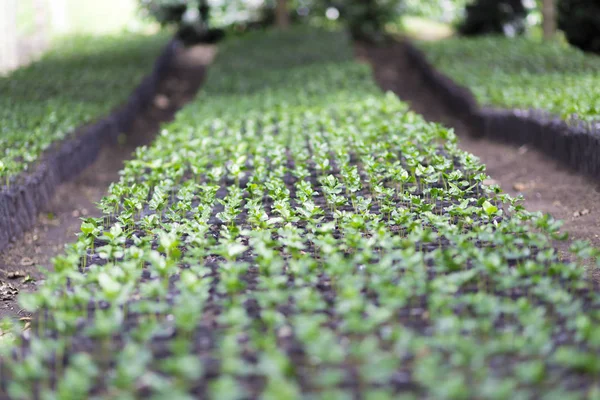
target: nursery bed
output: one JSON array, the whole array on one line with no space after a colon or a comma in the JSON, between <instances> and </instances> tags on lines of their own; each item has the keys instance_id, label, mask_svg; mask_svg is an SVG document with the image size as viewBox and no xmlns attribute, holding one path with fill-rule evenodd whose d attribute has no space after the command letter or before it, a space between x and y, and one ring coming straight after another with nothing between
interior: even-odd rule
<instances>
[{"instance_id":1,"label":"nursery bed","mask_svg":"<svg viewBox=\"0 0 600 400\"><path fill-rule=\"evenodd\" d=\"M59 88L35 88L36 77L54 83L51 73L55 70L67 72L67 67L61 68L60 63L70 62L83 68L97 65L99 54L65 57L53 54L41 61L16 72L0 81L2 85L8 87L6 99L11 103L2 109L7 115L0 148L5 147L0 171L3 181L0 191L0 252L34 225L38 215L50 201L58 185L72 179L93 162L105 145L116 143L120 135L127 135L137 115L145 109L155 96L159 83L168 70L179 42L173 41L168 43L158 57L149 62L147 53L154 54L152 46L160 47L161 38L146 38L131 41L126 44L140 46L139 54L131 50L129 60L117 51L109 51L103 56L115 58L106 64L122 62L131 65L122 70L110 71L123 79L137 79L137 75L129 70L150 70L123 104L107 116L75 129L67 124L84 124L94 118L87 113L115 105L110 100L85 86L77 88L78 80L61 96L68 96L79 90L83 111L76 109L74 105L58 103L52 106L53 91ZM104 77L99 76L90 82L102 85ZM25 152L31 160L20 159L19 152ZM52 67L47 75L43 72L48 63ZM97 73L107 73L100 68ZM116 95L113 102L121 99ZM18 107L25 107L24 113ZM67 117L64 112L73 114ZM134 60L141 64L136 66Z\"/></svg>"},{"instance_id":2,"label":"nursery bed","mask_svg":"<svg viewBox=\"0 0 600 400\"><path fill-rule=\"evenodd\" d=\"M471 91L474 97L481 106L507 109L530 110L542 110L566 120L597 122L600 118L600 111L597 106L599 98L599 92L589 89L599 86L600 60L596 55L587 53L560 41L537 41L525 38L508 38L500 36L489 36L478 38L457 37L438 41L411 41L413 45L422 52L427 60L441 72Z\"/></svg>"},{"instance_id":3,"label":"nursery bed","mask_svg":"<svg viewBox=\"0 0 600 400\"><path fill-rule=\"evenodd\" d=\"M206 67L212 59L215 49L211 46L195 46L190 48L182 48L176 51L172 64L159 84L156 95L146 109L136 117L123 143L110 145L101 150L98 159L71 181L60 184L49 202L33 227L25 233L23 238L9 245L0 255L0 281L16 289L11 296L0 303L0 317L28 317L29 313L22 310L17 303L17 292L35 290L43 276L40 271L50 271L53 258L63 252L65 245L72 243L80 230L81 218L98 217L102 214L97 208L97 204L106 194L110 184L118 180L118 173L137 147L149 144L158 133L161 123L171 120L177 110L194 97L203 81Z\"/></svg>"},{"instance_id":4,"label":"nursery bed","mask_svg":"<svg viewBox=\"0 0 600 400\"><path fill-rule=\"evenodd\" d=\"M460 148L479 157L486 166L489 174L505 191L513 196L524 195L524 206L529 210L550 213L556 218L565 221L564 229L572 240L588 240L595 246L600 248L600 234L597 229L600 224L600 206L597 200L600 195L600 187L595 179L576 172L530 145L518 146L502 143L489 137L478 137L479 126L471 123L460 113L443 101L443 97L424 79L419 67L412 62L404 42L398 42L392 45L379 48L361 44L356 45L357 56L371 65L376 79L382 89L393 91L404 101L409 103L414 111L424 116L427 120L440 123L453 128L458 135ZM564 252L569 246L565 243L558 247Z\"/></svg>"},{"instance_id":5,"label":"nursery bed","mask_svg":"<svg viewBox=\"0 0 600 400\"><path fill-rule=\"evenodd\" d=\"M536 44L526 40L512 42L501 38L488 38L475 40L453 39L436 43L407 44L406 56L417 66L425 80L453 112L474 128L470 131L477 136L511 144L531 146L572 169L594 178L600 173L600 138L598 130L597 92L589 89L597 84L600 61L594 56L586 55L576 49L563 47L559 44Z\"/></svg>"},{"instance_id":6,"label":"nursery bed","mask_svg":"<svg viewBox=\"0 0 600 400\"><path fill-rule=\"evenodd\" d=\"M0 78L0 89L3 94L0 111L3 123L0 141L0 175L3 187L19 183L19 173L32 171L42 155L55 144L71 137L78 128L95 122L129 100L132 93L145 77L151 73L156 60L164 49L169 39L165 34L145 35L129 33L120 35L88 36L67 36L59 40L52 50L40 60ZM152 90L155 83L148 78L140 91ZM163 65L168 57L163 55Z\"/></svg>"},{"instance_id":7,"label":"nursery bed","mask_svg":"<svg viewBox=\"0 0 600 400\"><path fill-rule=\"evenodd\" d=\"M485 168L473 156L458 149L454 133L413 113L396 96L379 92L368 67L355 63L349 38L338 32L294 29L286 33L269 31L224 43L208 78L202 98L186 107L149 147L138 150L100 206L104 217L85 221L80 239L59 258L39 293L22 297L23 306L38 313L29 331L4 339L0 391L15 399L50 396L139 398L143 397L243 399L350 398L530 398L535 396L579 398L597 393L599 320L597 285L588 279L580 260L595 255L593 249L578 243L571 263L562 263L552 245L561 225L546 217L532 215L496 187L485 185Z\"/></svg>"}]
</instances>

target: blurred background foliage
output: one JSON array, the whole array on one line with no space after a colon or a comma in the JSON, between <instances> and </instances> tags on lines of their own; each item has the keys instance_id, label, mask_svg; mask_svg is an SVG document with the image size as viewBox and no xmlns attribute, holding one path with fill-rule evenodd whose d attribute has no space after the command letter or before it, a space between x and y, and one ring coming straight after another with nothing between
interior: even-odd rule
<instances>
[{"instance_id":1,"label":"blurred background foliage","mask_svg":"<svg viewBox=\"0 0 600 400\"><path fill-rule=\"evenodd\" d=\"M382 40L386 33L406 33L435 38L448 36L457 33L465 35L477 35L490 34L510 36L526 35L536 38L542 38L542 0L283 0L292 23L306 23L318 25L346 25L356 38L370 40ZM207 29L222 29L229 32L243 32L249 29L262 28L276 23L276 5L278 0L138 0L142 12L147 18L157 20L163 25L172 25L189 28L195 26L198 32ZM553 19L565 19L579 26L583 16L587 17L585 27L590 26L600 20L600 3L596 0L550 0L558 10ZM198 18L204 14L198 11L199 7L210 8L210 19L199 23ZM596 35L586 27L586 32L578 34L589 39L589 35ZM573 12L577 9L586 9L588 13ZM595 12L589 12L593 7ZM563 23L564 28L569 24Z\"/></svg>"},{"instance_id":2,"label":"blurred background foliage","mask_svg":"<svg viewBox=\"0 0 600 400\"><path fill-rule=\"evenodd\" d=\"M140 6L145 15L156 20L163 26L178 25L181 32L189 33L193 27L196 31L198 40L213 38L214 29L232 32L241 32L252 29L260 29L277 23L277 7L280 0L139 0ZM356 38L368 40L381 40L387 24L394 22L402 11L402 0L284 0L288 20L293 23L307 23L322 26L333 26L344 22Z\"/></svg>"},{"instance_id":3,"label":"blurred background foliage","mask_svg":"<svg viewBox=\"0 0 600 400\"><path fill-rule=\"evenodd\" d=\"M466 35L497 34L509 36L528 35L535 38L542 38L542 0L284 0L290 23L306 23L323 26L346 24L356 38L370 40L382 40L385 33L406 33L427 36L434 38L450 36L456 32ZM39 27L40 3L48 3L50 19L52 35L68 33L107 33L125 30L150 30L158 26L173 27L188 41L216 41L226 33L239 33L276 24L277 0L13 0L18 2L18 30L21 35L33 34ZM573 44L586 50L600 51L600 2L596 0L548 0L554 3L557 12L554 18L567 39Z\"/></svg>"},{"instance_id":4,"label":"blurred background foliage","mask_svg":"<svg viewBox=\"0 0 600 400\"><path fill-rule=\"evenodd\" d=\"M141 18L137 0L17 0L17 28L19 33L24 35L33 34L39 29L41 20L46 26L46 35L51 36L66 34L102 34L119 32L123 30L137 30L149 27L148 21Z\"/></svg>"},{"instance_id":5,"label":"blurred background foliage","mask_svg":"<svg viewBox=\"0 0 600 400\"><path fill-rule=\"evenodd\" d=\"M143 18L139 11L138 0L0 0L0 75L37 59L64 36L81 35L101 35L118 33L123 31L150 32L156 32L157 24Z\"/></svg>"},{"instance_id":6,"label":"blurred background foliage","mask_svg":"<svg viewBox=\"0 0 600 400\"><path fill-rule=\"evenodd\" d=\"M423 39L437 39L455 35L478 35L489 34L511 36L525 35L538 40L548 36L547 29L555 30L556 25L560 30L553 38L568 42L586 51L600 52L600 2L596 0L100 0L1 0L17 2L17 35L28 38L40 35L33 47L44 47L49 38L64 34L83 33L101 34L125 31L154 31L160 27L172 30L187 43L204 42L216 42L224 36L277 25L282 16L280 10L285 10L286 24L300 23L329 27L345 25L356 39L379 42L391 34L401 34ZM543 27L542 3L551 4L554 9L552 16L554 26Z\"/></svg>"}]
</instances>

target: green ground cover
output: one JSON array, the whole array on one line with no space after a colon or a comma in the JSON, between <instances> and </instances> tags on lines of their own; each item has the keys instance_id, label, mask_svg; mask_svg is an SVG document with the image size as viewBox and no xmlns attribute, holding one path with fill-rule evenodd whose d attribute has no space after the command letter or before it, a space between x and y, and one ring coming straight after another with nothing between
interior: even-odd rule
<instances>
[{"instance_id":1,"label":"green ground cover","mask_svg":"<svg viewBox=\"0 0 600 400\"><path fill-rule=\"evenodd\" d=\"M599 398L600 299L597 286L587 279L581 260L595 252L579 242L574 247L574 263L560 261L552 245L560 224L544 216L530 215L514 200L483 184L486 170L475 157L458 149L454 133L409 111L406 104L378 90L367 66L354 63L351 42L342 33L294 31L257 33L224 44L210 72L203 95L177 115L151 146L140 148L102 202L103 218L85 220L79 240L68 248L37 293L21 297L25 308L39 311L26 340L4 334L0 389L15 399L145 398L170 399L349 399L450 398L545 399Z\"/></svg>"},{"instance_id":2,"label":"green ground cover","mask_svg":"<svg viewBox=\"0 0 600 400\"><path fill-rule=\"evenodd\" d=\"M65 138L77 128L103 116L125 101L143 77L151 72L154 61L168 40L166 35L149 36L129 34L125 36L74 36L66 38L38 62L20 69L5 77L0 77L0 148L0 179L3 185L10 184L10 178L29 168L51 144Z\"/></svg>"},{"instance_id":3,"label":"green ground cover","mask_svg":"<svg viewBox=\"0 0 600 400\"><path fill-rule=\"evenodd\" d=\"M590 121L598 120L600 116L600 91L594 89L600 85L600 57L587 54L561 43L544 43L526 39L510 39L498 37L488 37L475 39L455 38L434 42L418 43L418 47L424 51L433 65L456 81L472 90L481 105L511 108L544 110L568 120L574 117L581 120Z\"/></svg>"}]
</instances>

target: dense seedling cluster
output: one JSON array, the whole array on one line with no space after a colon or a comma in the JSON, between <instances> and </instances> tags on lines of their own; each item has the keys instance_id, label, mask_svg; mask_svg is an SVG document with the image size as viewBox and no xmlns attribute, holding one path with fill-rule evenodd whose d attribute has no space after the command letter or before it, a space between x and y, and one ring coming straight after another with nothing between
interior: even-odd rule
<instances>
[{"instance_id":1,"label":"dense seedling cluster","mask_svg":"<svg viewBox=\"0 0 600 400\"><path fill-rule=\"evenodd\" d=\"M525 39L507 39L495 37L473 39L451 39L438 42L423 43L419 45L433 65L456 81L472 90L481 105L511 108L544 110L567 120L574 119L588 121L598 120L600 115L600 92L592 89L600 85L600 57L587 55L577 49L557 43L540 43Z\"/></svg>"},{"instance_id":2,"label":"dense seedling cluster","mask_svg":"<svg viewBox=\"0 0 600 400\"><path fill-rule=\"evenodd\" d=\"M166 127L152 146L139 150L101 205L105 217L85 220L79 240L59 259L40 292L21 298L25 308L38 310L35 324L25 337L5 341L0 388L12 398L168 398L263 399L534 398L597 398L600 373L600 320L598 288L586 279L582 264L561 262L550 242L559 236L557 222L527 213L514 200L483 184L485 168L472 156L458 149L453 133L408 111L406 104L377 92L367 67L352 64L349 40L340 33L314 32L310 41L294 30L285 34L262 33L225 45L209 76L206 92ZM587 246L575 245L577 260L594 254Z\"/></svg>"},{"instance_id":3,"label":"dense seedling cluster","mask_svg":"<svg viewBox=\"0 0 600 400\"><path fill-rule=\"evenodd\" d=\"M10 184L10 178L30 167L50 145L68 136L78 127L101 117L126 100L134 87L148 71L166 42L166 35L146 36L129 34L126 36L71 37L64 41L40 61L0 79L0 164L0 177L3 185Z\"/></svg>"}]
</instances>

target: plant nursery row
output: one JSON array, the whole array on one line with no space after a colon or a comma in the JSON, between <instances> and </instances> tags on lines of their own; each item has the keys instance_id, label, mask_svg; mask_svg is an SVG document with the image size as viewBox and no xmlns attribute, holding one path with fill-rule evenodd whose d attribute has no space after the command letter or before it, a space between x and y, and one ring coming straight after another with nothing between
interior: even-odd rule
<instances>
[{"instance_id":1,"label":"plant nursery row","mask_svg":"<svg viewBox=\"0 0 600 400\"><path fill-rule=\"evenodd\" d=\"M421 42L417 44L433 65L456 82L468 88L472 91L480 105L485 106L526 110L533 109L546 111L563 119L593 122L600 118L600 91L594 89L600 85L600 58L559 42L542 43L527 39L509 39L501 37L487 37L474 39L456 38L433 42Z\"/></svg>"},{"instance_id":2,"label":"plant nursery row","mask_svg":"<svg viewBox=\"0 0 600 400\"><path fill-rule=\"evenodd\" d=\"M105 115L124 102L142 78L149 73L149 69L168 41L167 35L155 35L151 36L128 34L124 35L87 37L77 36L68 38L41 60L0 79L0 121L0 179L3 186L10 186L20 172L31 170L31 166L40 160L41 155L52 145L74 133L76 129Z\"/></svg>"},{"instance_id":3,"label":"plant nursery row","mask_svg":"<svg viewBox=\"0 0 600 400\"><path fill-rule=\"evenodd\" d=\"M378 89L367 66L354 62L351 40L341 32L294 29L286 33L258 32L223 43L200 97L177 115L151 146L140 148L101 203L103 218L84 220L78 240L59 258L38 292L21 296L22 306L37 313L32 327L24 336L17 327L2 339L0 392L13 399L149 398L164 399L408 399L427 398L562 399L600 399L600 297L597 285L587 278L583 260L594 261L598 254L585 243L574 242L570 261L561 261L552 243L563 238L559 223L546 216L526 212L518 201L500 192L498 187L485 185L485 167L473 156L458 149L454 132L410 112L406 104ZM3 332L12 330L7 320Z\"/></svg>"}]
</instances>

